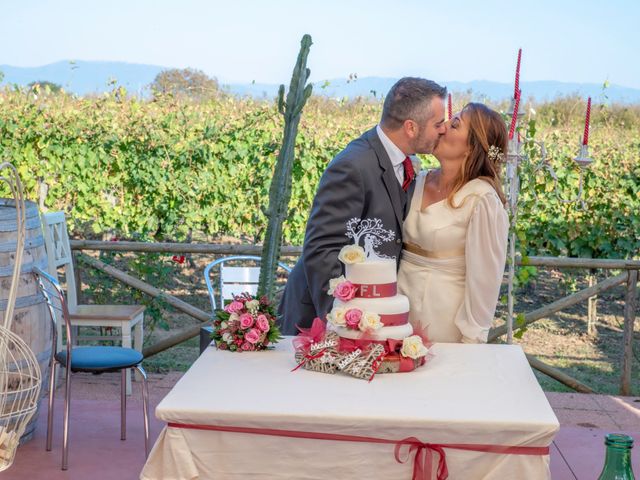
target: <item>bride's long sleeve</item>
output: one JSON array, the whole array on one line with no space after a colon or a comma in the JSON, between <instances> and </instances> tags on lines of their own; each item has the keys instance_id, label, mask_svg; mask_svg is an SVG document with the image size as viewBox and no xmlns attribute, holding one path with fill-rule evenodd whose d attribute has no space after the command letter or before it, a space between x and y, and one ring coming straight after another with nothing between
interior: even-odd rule
<instances>
[{"instance_id":1,"label":"bride's long sleeve","mask_svg":"<svg viewBox=\"0 0 640 480\"><path fill-rule=\"evenodd\" d=\"M481 196L477 201L468 224L465 248L466 271L464 301L455 318L455 323L461 332L463 343L483 343L487 341L488 333L492 325L505 266L508 232L509 226L507 213L494 191Z\"/></svg>"}]
</instances>

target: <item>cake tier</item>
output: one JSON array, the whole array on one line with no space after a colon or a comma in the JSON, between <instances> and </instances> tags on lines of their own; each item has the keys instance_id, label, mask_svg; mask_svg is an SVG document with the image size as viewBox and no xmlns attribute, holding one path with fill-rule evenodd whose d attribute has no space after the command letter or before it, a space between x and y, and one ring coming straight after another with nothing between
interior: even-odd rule
<instances>
[{"instance_id":1,"label":"cake tier","mask_svg":"<svg viewBox=\"0 0 640 480\"><path fill-rule=\"evenodd\" d=\"M364 312L368 312L375 313L381 316L381 321L386 325L392 326L408 323L409 301L405 295L397 295L387 298L355 298L349 301L345 302L335 298L333 308L340 308L349 309L356 308Z\"/></svg>"},{"instance_id":2,"label":"cake tier","mask_svg":"<svg viewBox=\"0 0 640 480\"><path fill-rule=\"evenodd\" d=\"M380 284L391 284L397 282L397 268L395 259L383 259L379 260L367 261L361 263L349 264L345 264L345 275L346 279L355 284L371 285Z\"/></svg>"},{"instance_id":3,"label":"cake tier","mask_svg":"<svg viewBox=\"0 0 640 480\"><path fill-rule=\"evenodd\" d=\"M401 340L409 336L413 335L413 329L412 325L407 323L403 325L388 327L383 327L375 331L366 334L359 330L350 329L345 327L340 327L330 324L327 326L336 332L341 337L356 340L365 337L369 340L380 341L384 341L388 339L394 339Z\"/></svg>"}]
</instances>

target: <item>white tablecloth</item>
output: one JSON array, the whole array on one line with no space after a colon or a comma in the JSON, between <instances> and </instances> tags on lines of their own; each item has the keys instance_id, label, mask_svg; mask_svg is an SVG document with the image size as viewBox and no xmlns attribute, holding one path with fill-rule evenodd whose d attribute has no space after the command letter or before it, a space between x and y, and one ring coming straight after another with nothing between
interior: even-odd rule
<instances>
[{"instance_id":1,"label":"white tablecloth","mask_svg":"<svg viewBox=\"0 0 640 480\"><path fill-rule=\"evenodd\" d=\"M550 445L559 427L559 423L528 364L521 348L515 345L436 344L432 349L434 356L426 365L411 373L377 375L371 383L341 374L330 375L303 370L291 371L295 364L290 338L285 338L273 351L236 353L208 348L156 408L156 416L162 421L186 424L219 425L332 433L394 439L413 437L432 443L463 443L542 447ZM302 439L166 427L160 435L141 474L141 479L297 479L412 479L412 461L401 464L394 459L394 445L340 442L332 440ZM534 456L486 453L446 449L449 479L549 479L549 455Z\"/></svg>"}]
</instances>

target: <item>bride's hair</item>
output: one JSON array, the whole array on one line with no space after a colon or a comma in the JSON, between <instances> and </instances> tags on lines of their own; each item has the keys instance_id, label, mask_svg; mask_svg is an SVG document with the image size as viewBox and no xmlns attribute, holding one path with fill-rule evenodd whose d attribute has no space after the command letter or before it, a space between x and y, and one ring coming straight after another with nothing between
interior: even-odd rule
<instances>
[{"instance_id":1,"label":"bride's hair","mask_svg":"<svg viewBox=\"0 0 640 480\"><path fill-rule=\"evenodd\" d=\"M506 204L506 198L502 190L501 171L501 164L505 157L508 145L507 129L502 116L497 112L480 103L469 103L461 111L469 125L468 134L468 144L470 148L470 152L463 163L461 171L448 198L449 205L453 205L453 197L467 182L480 177L492 185L503 204ZM490 148L493 147L490 155Z\"/></svg>"}]
</instances>

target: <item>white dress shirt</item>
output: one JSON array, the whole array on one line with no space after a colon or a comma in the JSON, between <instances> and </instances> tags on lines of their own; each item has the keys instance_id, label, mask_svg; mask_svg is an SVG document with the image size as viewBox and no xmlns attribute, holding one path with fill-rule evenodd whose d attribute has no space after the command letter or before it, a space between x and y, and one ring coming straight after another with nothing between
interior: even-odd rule
<instances>
[{"instance_id":1,"label":"white dress shirt","mask_svg":"<svg viewBox=\"0 0 640 480\"><path fill-rule=\"evenodd\" d=\"M405 160L406 156L388 137L383 131L379 124L376 127L376 131L391 161L396 176L401 186L404 181L404 170L403 161Z\"/></svg>"}]
</instances>

